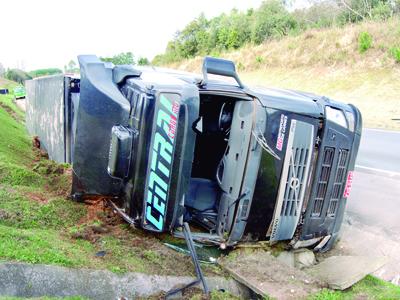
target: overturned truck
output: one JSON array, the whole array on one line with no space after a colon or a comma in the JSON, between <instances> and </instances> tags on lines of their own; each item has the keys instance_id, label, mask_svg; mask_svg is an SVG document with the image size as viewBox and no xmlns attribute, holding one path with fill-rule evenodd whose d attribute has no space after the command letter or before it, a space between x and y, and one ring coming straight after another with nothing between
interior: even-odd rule
<instances>
[{"instance_id":1,"label":"overturned truck","mask_svg":"<svg viewBox=\"0 0 400 300\"><path fill-rule=\"evenodd\" d=\"M194 240L219 246L223 248L234 246L238 243L265 240L273 242L286 240L294 247L311 247L320 251L329 250L338 236L351 186L355 161L361 135L361 115L357 108L328 98L296 91L246 87L240 80L231 61L208 57L204 59L202 76L171 70L150 67L118 66L102 62L95 56L79 56L80 78L66 75L39 79L27 82L27 125L31 135L38 135L52 159L72 163L73 171L72 198L78 201L91 194L110 196L113 207L129 222L149 231L167 232L183 237L182 224L188 223L197 228L191 235ZM229 80L215 78L223 76Z\"/></svg>"}]
</instances>

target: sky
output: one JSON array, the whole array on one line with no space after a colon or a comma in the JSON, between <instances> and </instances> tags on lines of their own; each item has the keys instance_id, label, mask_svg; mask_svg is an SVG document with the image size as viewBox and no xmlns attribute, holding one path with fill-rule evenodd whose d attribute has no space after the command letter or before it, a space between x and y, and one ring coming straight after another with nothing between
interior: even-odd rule
<instances>
[{"instance_id":1,"label":"sky","mask_svg":"<svg viewBox=\"0 0 400 300\"><path fill-rule=\"evenodd\" d=\"M236 8L240 10L246 10L251 7L256 8L261 4L263 0L158 0L142 0L138 1L130 0L63 0L1 0L0 5L0 63L9 68L21 68L28 71L40 68L57 67L62 69L71 59L75 59L80 54L94 54L100 56L111 56L118 53L130 51L137 57L145 57L152 59L156 54L163 53L168 41L172 39L176 31L184 28L186 24L204 12L207 18L213 17Z\"/></svg>"}]
</instances>

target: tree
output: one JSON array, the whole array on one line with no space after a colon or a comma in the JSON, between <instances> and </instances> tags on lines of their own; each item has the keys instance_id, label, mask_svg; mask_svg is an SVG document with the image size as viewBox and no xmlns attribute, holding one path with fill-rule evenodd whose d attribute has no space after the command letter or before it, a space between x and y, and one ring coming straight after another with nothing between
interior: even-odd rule
<instances>
[{"instance_id":1,"label":"tree","mask_svg":"<svg viewBox=\"0 0 400 300\"><path fill-rule=\"evenodd\" d=\"M134 65L135 63L134 57L132 53L133 52L124 52L115 55L111 57L100 57L101 60L105 62L110 62L114 64L115 65Z\"/></svg>"},{"instance_id":2,"label":"tree","mask_svg":"<svg viewBox=\"0 0 400 300\"><path fill-rule=\"evenodd\" d=\"M259 44L263 42L267 39L272 37L276 37L283 36L288 34L290 30L295 29L298 25L295 19L285 8L281 1L271 0L262 3L261 7L255 12L251 39L255 44Z\"/></svg>"},{"instance_id":3,"label":"tree","mask_svg":"<svg viewBox=\"0 0 400 300\"><path fill-rule=\"evenodd\" d=\"M0 64L0 77L2 77L5 73L5 69L3 65L2 64L1 62Z\"/></svg>"},{"instance_id":4,"label":"tree","mask_svg":"<svg viewBox=\"0 0 400 300\"><path fill-rule=\"evenodd\" d=\"M64 66L64 72L67 73L79 73L80 71L78 67L77 66L76 62L74 60L70 60L67 65Z\"/></svg>"},{"instance_id":5,"label":"tree","mask_svg":"<svg viewBox=\"0 0 400 300\"><path fill-rule=\"evenodd\" d=\"M342 22L356 22L361 21L367 19L387 19L396 12L396 6L395 1L389 0L336 0L338 4L343 10L342 18Z\"/></svg>"},{"instance_id":6,"label":"tree","mask_svg":"<svg viewBox=\"0 0 400 300\"><path fill-rule=\"evenodd\" d=\"M299 27L303 30L310 28L319 28L331 26L337 22L339 16L342 12L337 2L329 0L313 0L312 3L313 3L310 7L296 10L292 13L295 18L299 24Z\"/></svg>"},{"instance_id":7,"label":"tree","mask_svg":"<svg viewBox=\"0 0 400 300\"><path fill-rule=\"evenodd\" d=\"M70 60L70 62L68 64L68 68L71 69L75 69L76 67L76 62L74 60Z\"/></svg>"},{"instance_id":8,"label":"tree","mask_svg":"<svg viewBox=\"0 0 400 300\"><path fill-rule=\"evenodd\" d=\"M29 75L34 78L36 77L45 76L60 74L64 73L61 70L57 68L47 68L45 69L40 69L34 70L29 72Z\"/></svg>"},{"instance_id":9,"label":"tree","mask_svg":"<svg viewBox=\"0 0 400 300\"><path fill-rule=\"evenodd\" d=\"M138 60L138 65L143 65L141 66L146 65L150 65L150 64L149 60L145 57L140 57Z\"/></svg>"},{"instance_id":10,"label":"tree","mask_svg":"<svg viewBox=\"0 0 400 300\"><path fill-rule=\"evenodd\" d=\"M189 23L182 31L177 33L176 42L177 42L176 49L178 52L178 56L183 58L187 58L192 57L198 54L201 50L204 45L206 40L208 39L207 34L207 21L204 15L202 13L198 18Z\"/></svg>"},{"instance_id":11,"label":"tree","mask_svg":"<svg viewBox=\"0 0 400 300\"><path fill-rule=\"evenodd\" d=\"M15 81L21 84L24 84L25 80L28 80L33 78L27 73L22 70L18 69L10 69L12 70L8 70L5 74L5 78L9 79L10 80Z\"/></svg>"}]
</instances>

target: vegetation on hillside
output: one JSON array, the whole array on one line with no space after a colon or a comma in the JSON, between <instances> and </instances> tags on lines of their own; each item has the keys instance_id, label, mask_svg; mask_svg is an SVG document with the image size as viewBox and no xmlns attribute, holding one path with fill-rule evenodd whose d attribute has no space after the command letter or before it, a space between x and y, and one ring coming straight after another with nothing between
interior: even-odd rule
<instances>
[{"instance_id":1,"label":"vegetation on hillside","mask_svg":"<svg viewBox=\"0 0 400 300\"><path fill-rule=\"evenodd\" d=\"M9 80L17 82L21 84L24 84L25 80L33 79L32 78L32 76L28 73L22 70L18 69L10 69L5 72L4 77Z\"/></svg>"},{"instance_id":2,"label":"vegetation on hillside","mask_svg":"<svg viewBox=\"0 0 400 300\"><path fill-rule=\"evenodd\" d=\"M34 70L29 72L29 75L33 78L44 76L49 76L58 74L62 74L64 72L60 69L56 68L47 68L45 69L40 69Z\"/></svg>"},{"instance_id":3,"label":"vegetation on hillside","mask_svg":"<svg viewBox=\"0 0 400 300\"><path fill-rule=\"evenodd\" d=\"M116 65L134 65L135 63L134 57L132 53L133 52L124 52L115 55L111 57L100 57L101 60L105 62L111 62Z\"/></svg>"},{"instance_id":4,"label":"vegetation on hillside","mask_svg":"<svg viewBox=\"0 0 400 300\"><path fill-rule=\"evenodd\" d=\"M148 65L150 64L149 60L145 57L139 57L137 61L136 61L132 52L123 52L109 57L100 57L101 60L105 62L110 62L114 64L115 65Z\"/></svg>"},{"instance_id":5,"label":"vegetation on hillside","mask_svg":"<svg viewBox=\"0 0 400 300\"><path fill-rule=\"evenodd\" d=\"M46 76L58 74L62 74L62 70L61 70L57 68L48 68L46 69L39 69L27 72L24 71L20 69L9 69L5 71L2 75L7 79L22 84L27 80L38 77L42 76Z\"/></svg>"},{"instance_id":6,"label":"vegetation on hillside","mask_svg":"<svg viewBox=\"0 0 400 300\"><path fill-rule=\"evenodd\" d=\"M127 51L129 52L123 52L107 57L100 57L100 60L104 62L110 62L114 64L115 65L149 65L150 61L145 57L140 57L136 60L134 55L132 54L134 53ZM78 65L77 64L74 60L70 60L68 64L64 66L64 69L65 73L72 73L79 74L80 70Z\"/></svg>"},{"instance_id":7,"label":"vegetation on hillside","mask_svg":"<svg viewBox=\"0 0 400 300\"><path fill-rule=\"evenodd\" d=\"M273 39L257 46L247 45L237 50L222 52L219 56L235 61L240 76L245 83L249 85L269 86L306 91L328 96L334 99L348 103L352 103L361 109L363 117L363 126L371 128L379 128L400 130L400 107L399 103L400 87L399 83L400 71L400 18L396 16L384 21L366 21L339 27L335 26L322 29L314 28L295 36L290 36L279 39ZM200 73L203 57L198 57L168 64L168 67ZM364 34L368 38L360 38Z\"/></svg>"},{"instance_id":8,"label":"vegetation on hillside","mask_svg":"<svg viewBox=\"0 0 400 300\"><path fill-rule=\"evenodd\" d=\"M79 67L74 60L70 60L67 65L64 65L64 71L65 73L74 74L79 74L80 70Z\"/></svg>"},{"instance_id":9,"label":"vegetation on hillside","mask_svg":"<svg viewBox=\"0 0 400 300\"><path fill-rule=\"evenodd\" d=\"M157 56L153 60L153 64L166 64L197 56L210 54L216 56L224 51L238 49L248 44L259 45L273 38L280 38L290 35L296 35L308 29L336 26L367 20L385 20L400 12L400 1L376 0L332 0L316 1L314 5L306 9L289 12L284 4L284 1L276 0L266 0L258 9L250 9L245 12L234 10L227 14L222 14L209 20L202 14L196 19L191 22L182 30L176 33L175 38L168 43L165 53Z\"/></svg>"}]
</instances>

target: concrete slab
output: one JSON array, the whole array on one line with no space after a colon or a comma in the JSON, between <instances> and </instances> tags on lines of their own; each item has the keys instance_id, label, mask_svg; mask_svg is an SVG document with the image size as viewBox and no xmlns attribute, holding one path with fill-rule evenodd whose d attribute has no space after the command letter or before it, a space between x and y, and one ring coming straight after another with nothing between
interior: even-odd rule
<instances>
[{"instance_id":1,"label":"concrete slab","mask_svg":"<svg viewBox=\"0 0 400 300\"><path fill-rule=\"evenodd\" d=\"M319 280L309 274L288 265L280 261L268 252L262 249L254 250L247 249L247 251L241 251L237 250L234 254L219 260L220 265L227 271L237 280L245 285L258 294L271 297L277 299L298 299L306 297L312 293L316 293L323 285Z\"/></svg>"},{"instance_id":2,"label":"concrete slab","mask_svg":"<svg viewBox=\"0 0 400 300\"><path fill-rule=\"evenodd\" d=\"M332 289L344 290L350 287L365 277L365 276L374 272L386 264L389 260L385 257L357 256L333 256L326 259L317 265L311 267L308 271L311 275L321 279L323 281Z\"/></svg>"},{"instance_id":3,"label":"concrete slab","mask_svg":"<svg viewBox=\"0 0 400 300\"><path fill-rule=\"evenodd\" d=\"M377 256L375 257L386 256L390 261L384 266L372 274L377 277L386 281L399 285L400 281L396 281L400 276L400 232L394 232L387 227L383 228L367 225L359 222L359 219L354 214L350 219L348 214L342 228L342 233L339 243L330 251L322 255L323 257L336 256Z\"/></svg>"}]
</instances>

